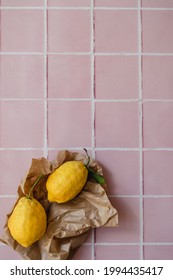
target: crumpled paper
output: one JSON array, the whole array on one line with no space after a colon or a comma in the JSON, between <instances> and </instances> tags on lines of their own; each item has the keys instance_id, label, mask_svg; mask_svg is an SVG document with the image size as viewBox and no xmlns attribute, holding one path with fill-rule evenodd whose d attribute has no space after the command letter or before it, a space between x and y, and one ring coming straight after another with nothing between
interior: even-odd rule
<instances>
[{"instance_id":1,"label":"crumpled paper","mask_svg":"<svg viewBox=\"0 0 173 280\"><path fill-rule=\"evenodd\" d=\"M63 163L70 160L81 160L85 165L88 159L85 154L70 152L65 150L58 153L56 160L52 161L51 162L44 158L38 159L33 159L30 167L26 175L21 182L18 188L18 197L14 206L14 208L20 198L26 194L28 194L31 187L39 176L44 174L34 189L32 195L34 197L41 203L45 210L47 215L47 229L44 237L27 248L22 247L18 242L14 240L9 231L7 224L4 227L4 234L0 240L11 247L21 255L23 259L40 260L51 260L55 259L60 260L71 259L76 251L86 240L92 228L107 227L116 227L118 224L118 214L116 209L111 204L106 194L107 186L102 186L93 180L92 179L88 179L83 189L75 198L68 202L62 204L54 203L50 203L47 198L46 181L49 175L59 166ZM90 167L98 174L103 175L103 171L101 165L93 159L90 159ZM7 216L7 221L13 210Z\"/></svg>"}]
</instances>

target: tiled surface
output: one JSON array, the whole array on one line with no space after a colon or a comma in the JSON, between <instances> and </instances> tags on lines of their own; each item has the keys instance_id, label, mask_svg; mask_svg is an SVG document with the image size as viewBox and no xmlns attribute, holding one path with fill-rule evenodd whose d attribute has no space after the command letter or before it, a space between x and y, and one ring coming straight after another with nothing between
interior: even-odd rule
<instances>
[{"instance_id":1,"label":"tiled surface","mask_svg":"<svg viewBox=\"0 0 173 280\"><path fill-rule=\"evenodd\" d=\"M173 6L173 4L172 0L142 0L142 7L157 8L172 8Z\"/></svg>"},{"instance_id":2,"label":"tiled surface","mask_svg":"<svg viewBox=\"0 0 173 280\"><path fill-rule=\"evenodd\" d=\"M91 44L90 40L91 36L91 28L90 24L91 22L90 15L90 11L86 10L49 10L48 13L48 50L51 52L89 52L91 49Z\"/></svg>"},{"instance_id":3,"label":"tiled surface","mask_svg":"<svg viewBox=\"0 0 173 280\"><path fill-rule=\"evenodd\" d=\"M118 246L113 245L109 246L110 245L96 245L96 259L101 260L135 260L140 258L140 250L139 246L117 245Z\"/></svg>"},{"instance_id":4,"label":"tiled surface","mask_svg":"<svg viewBox=\"0 0 173 280\"><path fill-rule=\"evenodd\" d=\"M145 102L143 106L143 121L144 147L147 148L155 148L153 147L161 148L159 147L166 148L173 147L173 128L170 120L173 118L173 102L164 101L160 101L158 102Z\"/></svg>"},{"instance_id":5,"label":"tiled surface","mask_svg":"<svg viewBox=\"0 0 173 280\"><path fill-rule=\"evenodd\" d=\"M114 147L119 147L123 148L125 147L132 148L137 148L139 145L139 141L138 137L139 133L138 116L138 102L124 102L120 103L116 102L97 102L96 105L95 123L96 127L95 129L96 137L96 147L100 148L103 147L107 148L111 147L116 148ZM121 121L119 120L123 120L123 126Z\"/></svg>"},{"instance_id":6,"label":"tiled surface","mask_svg":"<svg viewBox=\"0 0 173 280\"><path fill-rule=\"evenodd\" d=\"M137 21L138 23L137 16L137 11L117 10L95 10L95 48L96 52L137 52L138 43L137 42ZM111 27L114 26L114 28Z\"/></svg>"},{"instance_id":7,"label":"tiled surface","mask_svg":"<svg viewBox=\"0 0 173 280\"><path fill-rule=\"evenodd\" d=\"M173 0L37 0L1 0L0 19L0 129L0 233L2 233L6 215L14 204L17 187L28 168L32 158L47 157L52 161L60 148L80 152L85 146L91 155L102 164L108 184L108 194L112 203L119 212L119 228L102 228L91 232L84 245L76 253L72 259L173 259L173 231L172 218L173 204L172 177L173 153L173 130L172 126L173 112L173 84L172 80L173 64L173 39L172 35L173 13ZM0 244L0 259L21 259L18 255L7 246Z\"/></svg>"},{"instance_id":8,"label":"tiled surface","mask_svg":"<svg viewBox=\"0 0 173 280\"><path fill-rule=\"evenodd\" d=\"M33 6L31 7L43 6L44 4L44 0L1 0L1 6L4 7L26 7Z\"/></svg>"},{"instance_id":9,"label":"tiled surface","mask_svg":"<svg viewBox=\"0 0 173 280\"><path fill-rule=\"evenodd\" d=\"M53 7L89 7L91 5L91 1L89 0L81 0L83 1L79 0L48 0L48 6Z\"/></svg>"},{"instance_id":10,"label":"tiled surface","mask_svg":"<svg viewBox=\"0 0 173 280\"><path fill-rule=\"evenodd\" d=\"M1 70L0 97L3 98L16 98L21 99L34 98L32 99L39 98L43 98L44 94L43 95L44 89L44 60L42 56L38 55L11 55L13 56L6 55L1 56L1 66L0 64ZM32 73L35 72L35 75Z\"/></svg>"},{"instance_id":11,"label":"tiled surface","mask_svg":"<svg viewBox=\"0 0 173 280\"><path fill-rule=\"evenodd\" d=\"M120 0L95 0L95 6L98 7L137 7L138 1L139 0L122 0L124 1Z\"/></svg>"},{"instance_id":12,"label":"tiled surface","mask_svg":"<svg viewBox=\"0 0 173 280\"><path fill-rule=\"evenodd\" d=\"M138 65L138 58L135 56L97 56L95 62L96 80L95 89L96 99L133 99L138 98L138 71L139 73Z\"/></svg>"},{"instance_id":13,"label":"tiled surface","mask_svg":"<svg viewBox=\"0 0 173 280\"><path fill-rule=\"evenodd\" d=\"M148 10L142 12L143 28L143 51L146 52L155 52L159 53L161 52L165 53L169 53L173 52L173 43L172 36L170 35L172 31L173 19L173 11L171 10L154 10L152 11Z\"/></svg>"},{"instance_id":14,"label":"tiled surface","mask_svg":"<svg viewBox=\"0 0 173 280\"><path fill-rule=\"evenodd\" d=\"M173 97L172 89L173 87L172 73L173 71L173 56L164 56L158 55L156 56L144 56L143 59L143 97L146 99L172 99ZM158 82L159 79L159 84Z\"/></svg>"},{"instance_id":15,"label":"tiled surface","mask_svg":"<svg viewBox=\"0 0 173 280\"><path fill-rule=\"evenodd\" d=\"M171 197L169 198L145 198L144 201L144 225L145 223L144 232L144 241L147 242L172 242L173 231L172 222L171 224L172 219L173 203L173 198Z\"/></svg>"},{"instance_id":16,"label":"tiled surface","mask_svg":"<svg viewBox=\"0 0 173 280\"><path fill-rule=\"evenodd\" d=\"M109 187L107 192L111 195L117 195L115 194L124 195L139 195L139 184L140 180L139 171L139 166L140 156L138 151L120 151L122 150L115 151L103 150L105 151L99 150L97 151L96 152L96 158L99 162L103 163L104 173L105 177L107 178L107 182ZM130 188L129 185L129 181L130 183ZM114 163L113 165L112 167L112 163ZM126 174L126 176L123 175Z\"/></svg>"},{"instance_id":17,"label":"tiled surface","mask_svg":"<svg viewBox=\"0 0 173 280\"><path fill-rule=\"evenodd\" d=\"M173 161L173 151L144 151L144 156L143 154L144 162L144 193L147 195L173 195L173 187L172 189L173 181L172 171Z\"/></svg>"},{"instance_id":18,"label":"tiled surface","mask_svg":"<svg viewBox=\"0 0 173 280\"><path fill-rule=\"evenodd\" d=\"M44 39L44 31L43 29L44 25L43 10L17 10L9 9L7 10L2 10L1 13L1 51L4 52L40 52L44 49L43 45ZM22 25L21 23L22 20Z\"/></svg>"},{"instance_id":19,"label":"tiled surface","mask_svg":"<svg viewBox=\"0 0 173 280\"><path fill-rule=\"evenodd\" d=\"M92 91L91 78L91 59L90 55L86 56L86 55L73 56L75 55L63 55L59 56L53 55L49 55L48 60L48 96L51 98L91 98Z\"/></svg>"}]
</instances>

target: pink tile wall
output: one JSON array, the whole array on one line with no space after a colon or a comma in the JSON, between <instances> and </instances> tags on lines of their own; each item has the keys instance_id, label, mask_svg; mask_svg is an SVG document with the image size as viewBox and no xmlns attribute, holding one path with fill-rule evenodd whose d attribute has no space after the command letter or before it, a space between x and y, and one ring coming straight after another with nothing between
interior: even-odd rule
<instances>
[{"instance_id":1,"label":"pink tile wall","mask_svg":"<svg viewBox=\"0 0 173 280\"><path fill-rule=\"evenodd\" d=\"M52 160L61 149L82 151L83 146L87 148L90 155L94 157L102 164L108 184L108 195L119 214L119 227L93 230L83 246L74 254L74 259L173 259L173 226L172 222L173 200L173 178L172 174L173 158L173 130L172 126L173 112L173 39L172 35L173 17L173 0L37 0L0 0L0 6L0 202L0 233L2 233L6 215L13 205L18 185L31 163L31 159L44 156ZM7 246L0 244L0 259L20 259L20 257Z\"/></svg>"}]
</instances>

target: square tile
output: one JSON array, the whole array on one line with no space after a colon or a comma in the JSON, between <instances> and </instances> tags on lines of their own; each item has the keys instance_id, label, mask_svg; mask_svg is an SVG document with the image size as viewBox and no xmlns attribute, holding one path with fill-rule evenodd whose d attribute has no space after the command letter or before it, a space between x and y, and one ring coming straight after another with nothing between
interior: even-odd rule
<instances>
[{"instance_id":1,"label":"square tile","mask_svg":"<svg viewBox=\"0 0 173 280\"><path fill-rule=\"evenodd\" d=\"M171 151L144 151L144 194L149 195L173 195L173 187L172 189L173 183L172 169L173 163L173 152Z\"/></svg>"},{"instance_id":2,"label":"square tile","mask_svg":"<svg viewBox=\"0 0 173 280\"><path fill-rule=\"evenodd\" d=\"M89 7L91 5L91 1L89 0L81 0L83 1L79 0L48 0L48 6L63 7Z\"/></svg>"},{"instance_id":3,"label":"square tile","mask_svg":"<svg viewBox=\"0 0 173 280\"><path fill-rule=\"evenodd\" d=\"M92 90L91 81L91 60L90 56L66 55L68 56L62 55L49 55L48 60L48 96L54 98L91 98L91 88Z\"/></svg>"},{"instance_id":4,"label":"square tile","mask_svg":"<svg viewBox=\"0 0 173 280\"><path fill-rule=\"evenodd\" d=\"M143 56L143 98L150 99L173 99L173 81L172 77L173 67L173 57L171 56Z\"/></svg>"},{"instance_id":5,"label":"square tile","mask_svg":"<svg viewBox=\"0 0 173 280\"><path fill-rule=\"evenodd\" d=\"M138 147L139 144L138 139L139 132L138 129L138 104L135 102L97 102L96 105L95 134L96 133L96 148L103 147Z\"/></svg>"},{"instance_id":6,"label":"square tile","mask_svg":"<svg viewBox=\"0 0 173 280\"><path fill-rule=\"evenodd\" d=\"M31 7L39 6L43 6L44 4L44 0L23 0L25 1L21 0L1 0L1 6L2 6L19 7L17 6L22 7L24 7L31 6L29 7L33 6Z\"/></svg>"},{"instance_id":7,"label":"square tile","mask_svg":"<svg viewBox=\"0 0 173 280\"><path fill-rule=\"evenodd\" d=\"M16 197L8 197L10 198L4 197L0 197L0 211L1 215L0 224L0 236L2 236L4 231L4 227L6 223L7 219L7 214L10 214L11 212L12 211L17 199L17 195Z\"/></svg>"},{"instance_id":8,"label":"square tile","mask_svg":"<svg viewBox=\"0 0 173 280\"><path fill-rule=\"evenodd\" d=\"M72 258L72 260L92 260L92 246L90 245L82 245L76 252Z\"/></svg>"},{"instance_id":9,"label":"square tile","mask_svg":"<svg viewBox=\"0 0 173 280\"><path fill-rule=\"evenodd\" d=\"M18 253L16 252L10 247L6 245L0 245L0 260L22 260L22 259Z\"/></svg>"},{"instance_id":10,"label":"square tile","mask_svg":"<svg viewBox=\"0 0 173 280\"><path fill-rule=\"evenodd\" d=\"M72 147L87 147L91 146L91 106L90 102L84 101L49 101L48 112L48 139L49 147L57 148Z\"/></svg>"},{"instance_id":11,"label":"square tile","mask_svg":"<svg viewBox=\"0 0 173 280\"><path fill-rule=\"evenodd\" d=\"M0 94L1 98L23 98L21 99L30 98L43 98L44 92L44 60L42 56L24 55L1 55L1 63L0 68L1 72L0 81Z\"/></svg>"},{"instance_id":12,"label":"square tile","mask_svg":"<svg viewBox=\"0 0 173 280\"><path fill-rule=\"evenodd\" d=\"M0 151L0 167L1 165L0 174L0 195L15 195L17 194L17 190L22 178L23 178L30 167L32 160L32 158L41 158L43 155L43 151L31 150L17 151L4 150Z\"/></svg>"},{"instance_id":13,"label":"square tile","mask_svg":"<svg viewBox=\"0 0 173 280\"><path fill-rule=\"evenodd\" d=\"M0 105L1 107L0 117L1 133L1 147L6 148L17 148L28 147L39 148L43 147L44 123L44 105L42 101L25 101L19 100L21 101L1 101Z\"/></svg>"},{"instance_id":14,"label":"square tile","mask_svg":"<svg viewBox=\"0 0 173 280\"><path fill-rule=\"evenodd\" d=\"M112 195L135 195L139 194L139 153L135 151L115 151L111 150L105 151L101 151L97 150L96 153L96 160L102 165L104 174L105 177L108 185L108 193Z\"/></svg>"},{"instance_id":15,"label":"square tile","mask_svg":"<svg viewBox=\"0 0 173 280\"><path fill-rule=\"evenodd\" d=\"M147 148L153 148L151 147L160 148L168 148L173 147L173 129L171 120L173 119L173 104L172 102L168 102L164 101L166 102L145 102L143 105L143 125L144 143L144 147Z\"/></svg>"},{"instance_id":16,"label":"square tile","mask_svg":"<svg viewBox=\"0 0 173 280\"><path fill-rule=\"evenodd\" d=\"M135 56L96 56L95 63L95 75L96 83L95 81L96 97L98 99L123 99L138 98L138 91L139 87L138 80L138 58Z\"/></svg>"},{"instance_id":17,"label":"square tile","mask_svg":"<svg viewBox=\"0 0 173 280\"><path fill-rule=\"evenodd\" d=\"M122 0L124 1L120 0L95 0L95 6L98 7L136 7L138 2L137 1L139 0Z\"/></svg>"},{"instance_id":18,"label":"square tile","mask_svg":"<svg viewBox=\"0 0 173 280\"><path fill-rule=\"evenodd\" d=\"M139 246L131 245L130 246L126 245L110 245L112 246L104 245L96 245L96 260L139 260L140 258L140 248Z\"/></svg>"},{"instance_id":19,"label":"square tile","mask_svg":"<svg viewBox=\"0 0 173 280\"><path fill-rule=\"evenodd\" d=\"M128 243L139 242L140 238L140 211L139 206L140 208L139 198L124 198L120 197L118 198L111 198L110 200L112 204L117 210L119 218L119 223L118 227L112 228L105 227L97 229L96 232L96 243L104 242L111 243Z\"/></svg>"},{"instance_id":20,"label":"square tile","mask_svg":"<svg viewBox=\"0 0 173 280\"><path fill-rule=\"evenodd\" d=\"M144 201L144 242L173 242L173 226L172 222L173 202L173 198L169 197L171 198L145 198Z\"/></svg>"},{"instance_id":21,"label":"square tile","mask_svg":"<svg viewBox=\"0 0 173 280\"><path fill-rule=\"evenodd\" d=\"M142 7L146 7L157 8L172 8L173 6L173 1L171 0L142 0Z\"/></svg>"},{"instance_id":22,"label":"square tile","mask_svg":"<svg viewBox=\"0 0 173 280\"><path fill-rule=\"evenodd\" d=\"M137 11L117 10L95 10L95 48L96 52L137 52L138 48L138 44L137 17Z\"/></svg>"},{"instance_id":23,"label":"square tile","mask_svg":"<svg viewBox=\"0 0 173 280\"><path fill-rule=\"evenodd\" d=\"M40 10L25 10L2 10L1 13L1 51L6 52L39 52L43 51L44 19L44 11Z\"/></svg>"},{"instance_id":24,"label":"square tile","mask_svg":"<svg viewBox=\"0 0 173 280\"><path fill-rule=\"evenodd\" d=\"M173 39L172 35L173 17L173 11L169 10L160 10L150 11L146 10L148 11L142 11L142 19L143 41L143 52L161 52L166 53L173 52Z\"/></svg>"},{"instance_id":25,"label":"square tile","mask_svg":"<svg viewBox=\"0 0 173 280\"><path fill-rule=\"evenodd\" d=\"M147 260L173 260L173 246L171 245L153 245L151 246L147 245L145 246L144 247L144 259Z\"/></svg>"},{"instance_id":26,"label":"square tile","mask_svg":"<svg viewBox=\"0 0 173 280\"><path fill-rule=\"evenodd\" d=\"M91 38L91 21L90 16L91 12L88 10L49 10L48 13L48 50L51 52L89 52L91 49L91 44L90 42Z\"/></svg>"}]
</instances>

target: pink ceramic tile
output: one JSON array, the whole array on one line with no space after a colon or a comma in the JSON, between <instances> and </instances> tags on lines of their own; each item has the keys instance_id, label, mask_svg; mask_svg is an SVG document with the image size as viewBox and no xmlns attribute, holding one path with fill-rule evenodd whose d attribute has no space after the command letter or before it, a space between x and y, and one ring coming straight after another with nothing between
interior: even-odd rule
<instances>
[{"instance_id":1,"label":"pink ceramic tile","mask_svg":"<svg viewBox=\"0 0 173 280\"><path fill-rule=\"evenodd\" d=\"M143 11L142 14L143 42L143 51L146 52L173 52L173 40L172 35L173 15L173 11L169 10L165 11L161 10L157 11Z\"/></svg>"},{"instance_id":2,"label":"pink ceramic tile","mask_svg":"<svg viewBox=\"0 0 173 280\"><path fill-rule=\"evenodd\" d=\"M90 33L91 29L90 24L91 20L90 19L90 14L91 14L89 10L49 10L48 13L48 47L49 51L62 52L89 52L91 47L90 46Z\"/></svg>"},{"instance_id":3,"label":"pink ceramic tile","mask_svg":"<svg viewBox=\"0 0 173 280\"><path fill-rule=\"evenodd\" d=\"M138 104L134 102L129 103L129 102L101 102L97 102L96 105L96 118L95 122L96 128L95 126L96 138L96 147L138 147L138 133L139 135L138 128Z\"/></svg>"},{"instance_id":4,"label":"pink ceramic tile","mask_svg":"<svg viewBox=\"0 0 173 280\"><path fill-rule=\"evenodd\" d=\"M144 56L143 59L143 97L147 99L151 98L156 99L173 99L173 81L172 77L173 67L173 57L171 56Z\"/></svg>"},{"instance_id":5,"label":"pink ceramic tile","mask_svg":"<svg viewBox=\"0 0 173 280\"><path fill-rule=\"evenodd\" d=\"M50 55L48 59L48 93L49 97L58 98L90 98L91 94L91 62L90 56L70 56L60 55L54 56L56 55Z\"/></svg>"},{"instance_id":6,"label":"pink ceramic tile","mask_svg":"<svg viewBox=\"0 0 173 280\"><path fill-rule=\"evenodd\" d=\"M1 0L1 6L7 6L14 7L18 6L22 7L33 6L31 7L39 6L43 6L44 4L44 0Z\"/></svg>"},{"instance_id":7,"label":"pink ceramic tile","mask_svg":"<svg viewBox=\"0 0 173 280\"><path fill-rule=\"evenodd\" d=\"M136 7L137 5L137 0L122 0L124 1L120 0L95 0L95 6L98 7Z\"/></svg>"},{"instance_id":8,"label":"pink ceramic tile","mask_svg":"<svg viewBox=\"0 0 173 280\"><path fill-rule=\"evenodd\" d=\"M122 11L108 10L95 10L95 48L96 52L137 52L137 47L137 11L121 10Z\"/></svg>"},{"instance_id":9,"label":"pink ceramic tile","mask_svg":"<svg viewBox=\"0 0 173 280\"><path fill-rule=\"evenodd\" d=\"M171 245L154 245L150 246L144 246L144 259L147 260L172 260L173 258L173 246Z\"/></svg>"},{"instance_id":10,"label":"pink ceramic tile","mask_svg":"<svg viewBox=\"0 0 173 280\"><path fill-rule=\"evenodd\" d=\"M132 195L139 194L139 153L134 151L96 151L96 160L98 160L103 167L104 176L105 176L108 186L108 192L109 194L120 195Z\"/></svg>"},{"instance_id":11,"label":"pink ceramic tile","mask_svg":"<svg viewBox=\"0 0 173 280\"><path fill-rule=\"evenodd\" d=\"M90 102L84 101L86 102L76 101L78 102L70 101L49 101L49 105L48 110L49 110L48 117L48 123L49 147L55 147L59 148L68 147L84 147L91 146L91 106Z\"/></svg>"},{"instance_id":12,"label":"pink ceramic tile","mask_svg":"<svg viewBox=\"0 0 173 280\"><path fill-rule=\"evenodd\" d=\"M1 215L0 224L0 238L3 234L4 230L3 231L4 226L6 223L7 218L7 214L10 214L15 204L17 197L17 196L15 197L9 197L11 198L4 197L0 197L0 211Z\"/></svg>"},{"instance_id":13,"label":"pink ceramic tile","mask_svg":"<svg viewBox=\"0 0 173 280\"><path fill-rule=\"evenodd\" d=\"M1 72L0 81L0 96L3 98L39 98L43 97L44 91L44 60L42 56L22 55L2 55L1 58L1 63L0 68Z\"/></svg>"},{"instance_id":14,"label":"pink ceramic tile","mask_svg":"<svg viewBox=\"0 0 173 280\"><path fill-rule=\"evenodd\" d=\"M33 150L29 151L23 150L25 151L13 151L3 150L5 151L0 151L0 167L1 165L0 174L0 195L6 195L10 194L15 195L17 194L17 189L20 183L22 178L23 178L30 167L32 159L33 158L39 158L43 156L43 151L39 151Z\"/></svg>"},{"instance_id":15,"label":"pink ceramic tile","mask_svg":"<svg viewBox=\"0 0 173 280\"><path fill-rule=\"evenodd\" d=\"M104 228L100 228L96 230L96 243L104 242L113 243L115 242L120 243L128 242L130 243L135 242L139 242L140 238L140 217L139 202L139 198L111 198L111 202L113 206L117 209L119 217L119 226L114 228L110 228L106 227Z\"/></svg>"},{"instance_id":16,"label":"pink ceramic tile","mask_svg":"<svg viewBox=\"0 0 173 280\"><path fill-rule=\"evenodd\" d=\"M172 122L170 121L173 117L173 103L171 102L145 102L143 106L143 121L144 125L143 129L144 137L144 147L148 148L157 147L164 148L173 147L173 133Z\"/></svg>"},{"instance_id":17,"label":"pink ceramic tile","mask_svg":"<svg viewBox=\"0 0 173 280\"><path fill-rule=\"evenodd\" d=\"M72 259L73 260L91 260L92 258L92 249L91 245L84 245L82 246L77 250Z\"/></svg>"},{"instance_id":18,"label":"pink ceramic tile","mask_svg":"<svg viewBox=\"0 0 173 280\"><path fill-rule=\"evenodd\" d=\"M40 10L25 10L2 10L1 13L1 51L8 52L36 52L43 51L43 44L44 22L44 11Z\"/></svg>"},{"instance_id":19,"label":"pink ceramic tile","mask_svg":"<svg viewBox=\"0 0 173 280\"><path fill-rule=\"evenodd\" d=\"M123 245L116 245L118 246L113 245L109 246L105 245L97 245L96 248L96 259L99 260L139 260L140 258L140 250L139 246L129 245L131 246Z\"/></svg>"},{"instance_id":20,"label":"pink ceramic tile","mask_svg":"<svg viewBox=\"0 0 173 280\"><path fill-rule=\"evenodd\" d=\"M172 8L173 6L173 1L171 0L142 0L142 7L150 7L155 8L153 7L160 8Z\"/></svg>"},{"instance_id":21,"label":"pink ceramic tile","mask_svg":"<svg viewBox=\"0 0 173 280\"><path fill-rule=\"evenodd\" d=\"M173 226L172 222L173 202L173 198L145 198L144 201L144 241L147 242L173 242Z\"/></svg>"},{"instance_id":22,"label":"pink ceramic tile","mask_svg":"<svg viewBox=\"0 0 173 280\"><path fill-rule=\"evenodd\" d=\"M48 4L49 6L62 7L89 7L91 3L91 1L89 0L81 0L83 1L79 0L48 0Z\"/></svg>"},{"instance_id":23,"label":"pink ceramic tile","mask_svg":"<svg viewBox=\"0 0 173 280\"><path fill-rule=\"evenodd\" d=\"M95 76L96 80L96 98L101 99L123 99L138 98L138 75L139 77L138 70L138 58L135 56L96 56Z\"/></svg>"},{"instance_id":24,"label":"pink ceramic tile","mask_svg":"<svg viewBox=\"0 0 173 280\"><path fill-rule=\"evenodd\" d=\"M173 183L172 169L173 163L173 152L171 151L145 151L144 154L144 192L145 194L164 195L173 195L173 187L172 189Z\"/></svg>"},{"instance_id":25,"label":"pink ceramic tile","mask_svg":"<svg viewBox=\"0 0 173 280\"><path fill-rule=\"evenodd\" d=\"M0 260L22 260L22 259L18 253L16 252L10 247L6 245L0 245Z\"/></svg>"},{"instance_id":26,"label":"pink ceramic tile","mask_svg":"<svg viewBox=\"0 0 173 280\"><path fill-rule=\"evenodd\" d=\"M0 117L1 133L1 147L7 148L11 147L13 148L20 147L43 147L43 141L44 119L44 111L43 113L44 107L42 101L1 101L0 105L1 107Z\"/></svg>"}]
</instances>

